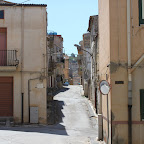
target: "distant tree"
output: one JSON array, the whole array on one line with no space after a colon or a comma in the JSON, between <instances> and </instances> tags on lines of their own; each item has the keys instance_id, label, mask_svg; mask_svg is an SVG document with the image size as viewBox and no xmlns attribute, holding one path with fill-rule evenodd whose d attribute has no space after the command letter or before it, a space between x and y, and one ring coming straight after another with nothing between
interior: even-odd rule
<instances>
[{"instance_id":1,"label":"distant tree","mask_svg":"<svg viewBox=\"0 0 144 144\"><path fill-rule=\"evenodd\" d=\"M72 52L71 57L75 57L75 54L73 53Z\"/></svg>"}]
</instances>

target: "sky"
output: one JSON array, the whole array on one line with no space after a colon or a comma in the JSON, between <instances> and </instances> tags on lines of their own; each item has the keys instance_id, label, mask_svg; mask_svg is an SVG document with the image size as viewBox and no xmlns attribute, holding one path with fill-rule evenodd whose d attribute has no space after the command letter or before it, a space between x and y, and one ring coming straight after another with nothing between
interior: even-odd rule
<instances>
[{"instance_id":1,"label":"sky","mask_svg":"<svg viewBox=\"0 0 144 144\"><path fill-rule=\"evenodd\" d=\"M72 53L77 54L77 50L75 46L74 48L74 44L79 44L79 40L80 42L82 39L82 35L87 32L89 20L89 17L93 15L97 15L98 13L98 0L29 0L31 1L23 0L7 0L16 3L21 3L25 1L28 1L24 3L44 4L47 4L48 20L48 30L51 31L57 32L58 35L62 35L62 36L64 40L64 50L66 54L70 54Z\"/></svg>"}]
</instances>

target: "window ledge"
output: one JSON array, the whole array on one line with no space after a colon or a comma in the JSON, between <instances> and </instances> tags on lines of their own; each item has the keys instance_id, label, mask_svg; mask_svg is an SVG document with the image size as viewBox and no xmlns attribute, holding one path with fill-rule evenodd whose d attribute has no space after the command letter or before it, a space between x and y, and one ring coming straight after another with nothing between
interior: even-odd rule
<instances>
[{"instance_id":1,"label":"window ledge","mask_svg":"<svg viewBox=\"0 0 144 144\"><path fill-rule=\"evenodd\" d=\"M144 24L141 24L137 27L144 27Z\"/></svg>"},{"instance_id":2,"label":"window ledge","mask_svg":"<svg viewBox=\"0 0 144 144\"><path fill-rule=\"evenodd\" d=\"M0 72L9 72L16 71L16 66L0 66Z\"/></svg>"}]
</instances>

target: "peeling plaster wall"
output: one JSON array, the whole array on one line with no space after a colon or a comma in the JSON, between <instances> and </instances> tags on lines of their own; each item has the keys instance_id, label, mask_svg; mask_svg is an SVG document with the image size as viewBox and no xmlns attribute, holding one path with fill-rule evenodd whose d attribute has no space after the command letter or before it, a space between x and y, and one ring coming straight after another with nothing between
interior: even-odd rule
<instances>
[{"instance_id":1,"label":"peeling plaster wall","mask_svg":"<svg viewBox=\"0 0 144 144\"><path fill-rule=\"evenodd\" d=\"M96 104L97 98L98 100L96 93L97 93L96 89L97 85L96 84L97 68L97 64L98 62L96 58L97 58L98 54L97 51L98 53L98 43L97 45L98 38L97 33L98 35L98 15L94 16L90 16L89 24L89 28L88 28L90 32L90 45L92 54L93 54L91 58L91 93L90 98L92 103L95 108L96 106L96 110L97 110L98 104Z\"/></svg>"}]
</instances>

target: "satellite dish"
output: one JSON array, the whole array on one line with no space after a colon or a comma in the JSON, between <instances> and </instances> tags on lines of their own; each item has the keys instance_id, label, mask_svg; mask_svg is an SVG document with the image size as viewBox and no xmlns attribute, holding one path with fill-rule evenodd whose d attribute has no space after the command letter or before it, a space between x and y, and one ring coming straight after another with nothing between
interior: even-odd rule
<instances>
[{"instance_id":1,"label":"satellite dish","mask_svg":"<svg viewBox=\"0 0 144 144\"><path fill-rule=\"evenodd\" d=\"M108 94L110 90L110 86L108 82L105 80L104 80L100 82L100 90L103 95L107 95Z\"/></svg>"}]
</instances>

